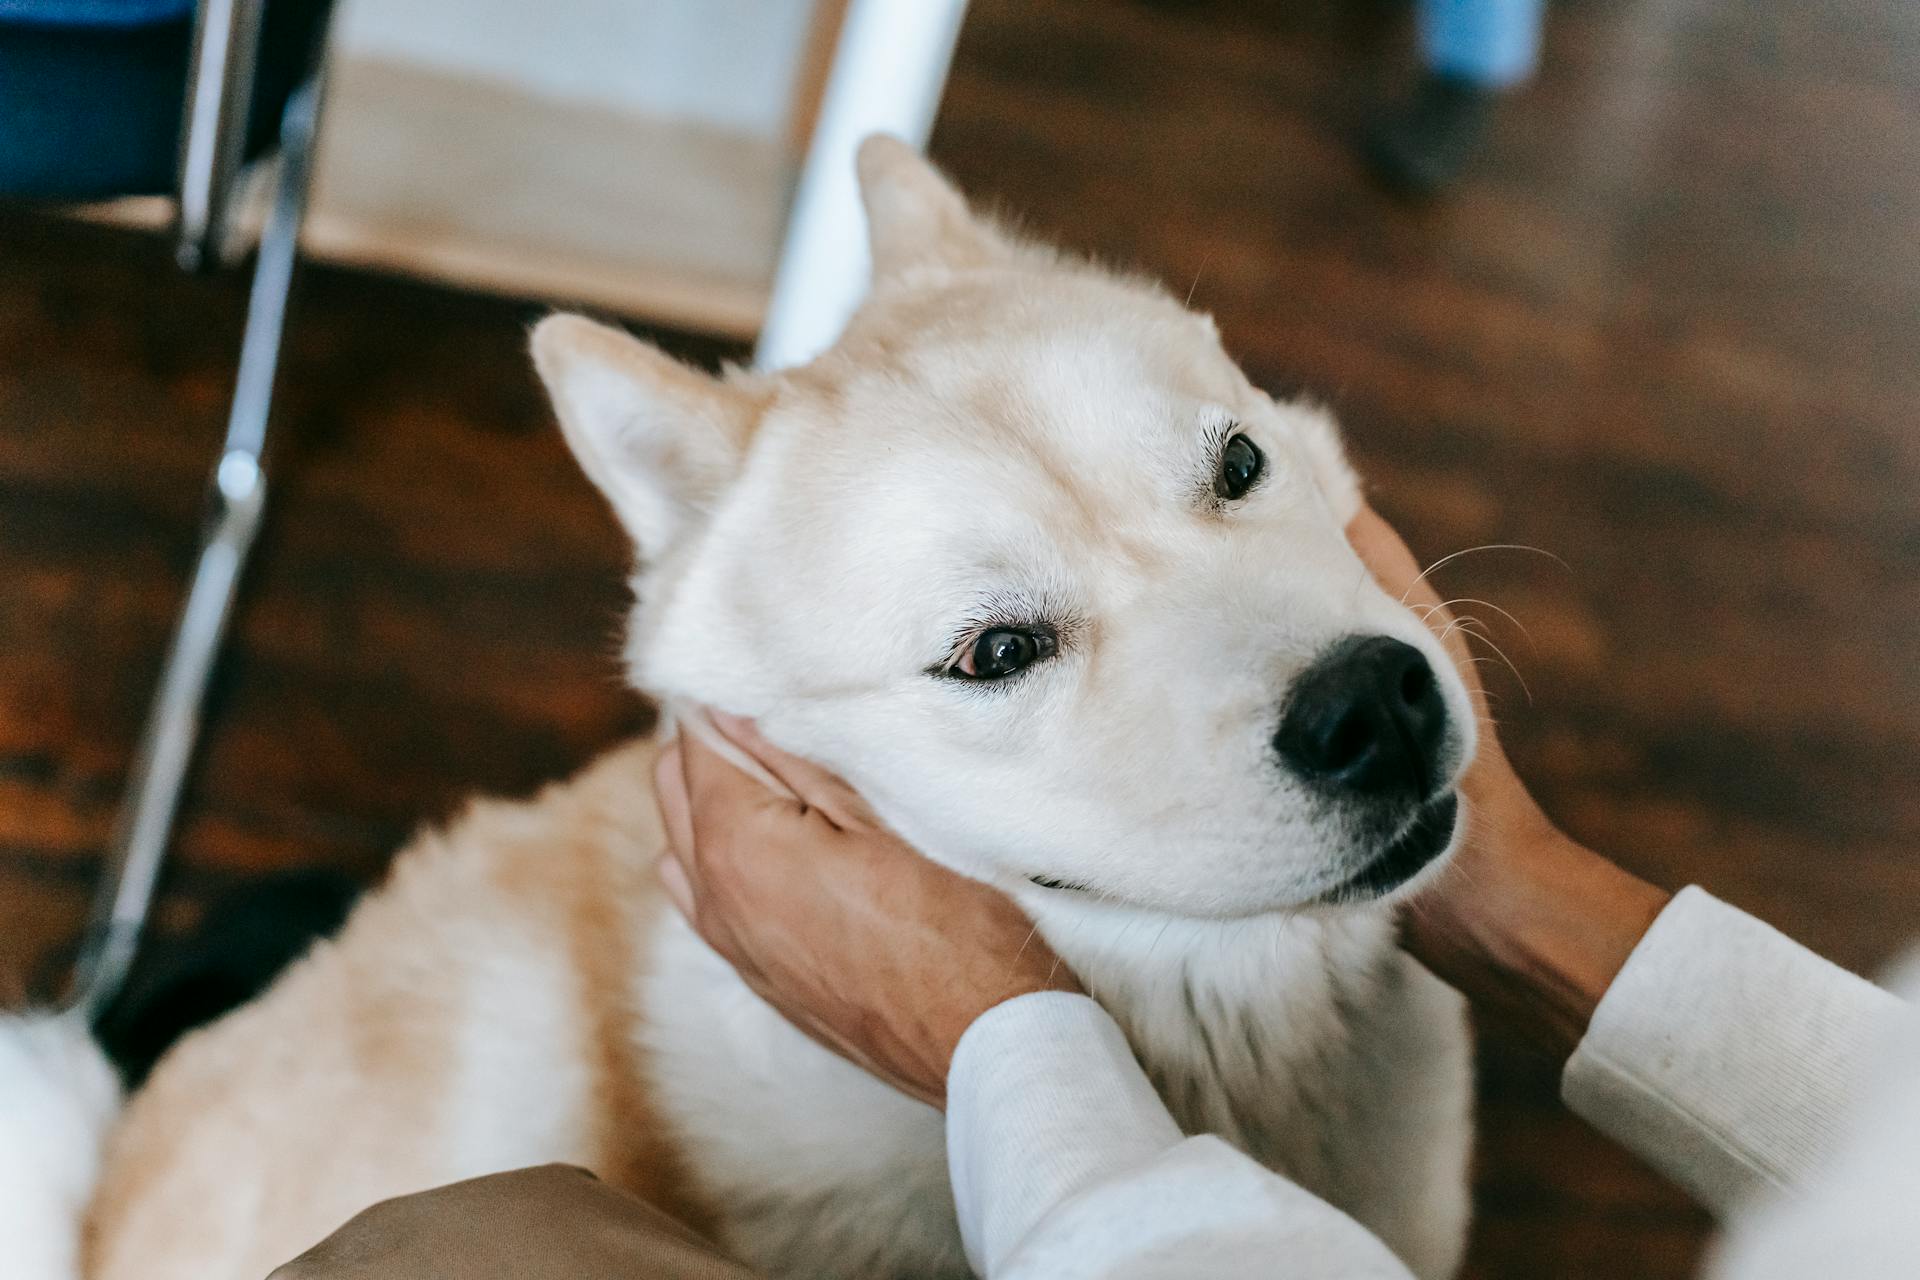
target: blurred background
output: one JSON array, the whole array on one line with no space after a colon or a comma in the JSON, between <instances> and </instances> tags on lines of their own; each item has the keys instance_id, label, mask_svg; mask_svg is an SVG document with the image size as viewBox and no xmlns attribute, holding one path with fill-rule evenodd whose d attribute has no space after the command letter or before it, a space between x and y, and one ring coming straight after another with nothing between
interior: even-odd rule
<instances>
[{"instance_id":1,"label":"blurred background","mask_svg":"<svg viewBox=\"0 0 1920 1280\"><path fill-rule=\"evenodd\" d=\"M1695 882L1867 973L1920 929L1920 6L1904 0L1563 0L1548 6L1538 68L1483 87L1440 79L1412 9L1388 0L973 0L943 86L932 76L930 153L978 201L1013 213L1037 235L1189 288L1259 385L1330 402L1378 504L1424 559L1482 544L1527 544L1562 558L1489 550L1450 563L1441 586L1510 611L1495 635L1526 681L1491 675L1503 737L1548 810L1581 839L1667 887ZM181 802L158 913L159 952L217 896L270 870L323 866L371 882L409 832L478 792L526 793L649 723L614 663L627 545L563 449L523 354L526 325L556 302L620 317L692 360L750 359L835 72L849 5L828 0L347 0L336 19L313 191L273 397L272 495L212 686L204 736ZM0 203L0 999L58 989L71 964L204 527L207 469L220 452L248 300L248 270L179 271L166 190L105 204ZM1552 1066L1487 1028L1472 1278L1677 1279L1690 1274L1708 1224L1682 1198L1557 1109ZM0 175L28 150L0 87ZM35 0L2 1L0 58L7 30Z\"/></svg>"}]
</instances>

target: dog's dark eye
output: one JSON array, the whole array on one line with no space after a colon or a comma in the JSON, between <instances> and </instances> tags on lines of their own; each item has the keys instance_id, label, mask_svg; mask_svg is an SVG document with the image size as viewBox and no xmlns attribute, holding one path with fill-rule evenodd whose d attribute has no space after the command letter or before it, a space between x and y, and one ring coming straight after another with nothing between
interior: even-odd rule
<instances>
[{"instance_id":1,"label":"dog's dark eye","mask_svg":"<svg viewBox=\"0 0 1920 1280\"><path fill-rule=\"evenodd\" d=\"M1220 465L1214 485L1215 494L1225 500L1235 500L1245 495L1260 476L1264 462L1263 455L1245 434L1235 434L1227 442L1222 452Z\"/></svg>"},{"instance_id":2,"label":"dog's dark eye","mask_svg":"<svg viewBox=\"0 0 1920 1280\"><path fill-rule=\"evenodd\" d=\"M961 675L980 680L998 680L1012 675L1055 652L1056 643L1052 635L1045 631L1010 628L997 628L983 633L976 638L954 669Z\"/></svg>"}]
</instances>

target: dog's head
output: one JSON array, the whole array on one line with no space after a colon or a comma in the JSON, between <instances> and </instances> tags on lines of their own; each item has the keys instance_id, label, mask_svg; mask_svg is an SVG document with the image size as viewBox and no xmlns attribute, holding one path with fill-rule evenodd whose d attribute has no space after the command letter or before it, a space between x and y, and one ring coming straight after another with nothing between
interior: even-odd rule
<instances>
[{"instance_id":1,"label":"dog's head","mask_svg":"<svg viewBox=\"0 0 1920 1280\"><path fill-rule=\"evenodd\" d=\"M640 565L627 659L639 687L756 717L769 739L841 772L908 841L952 867L1008 887L1032 884L1187 916L1233 916L1380 896L1408 882L1449 848L1459 819L1454 787L1476 739L1465 688L1422 621L1374 585L1342 534L1358 498L1329 417L1313 406L1274 403L1225 356L1214 326L1155 287L1020 244L973 216L947 183L901 143L876 138L860 155L875 269L872 293L834 349L800 370L712 379L622 334L570 316L548 319L534 332L534 354L571 445L638 545Z\"/></svg>"}]
</instances>

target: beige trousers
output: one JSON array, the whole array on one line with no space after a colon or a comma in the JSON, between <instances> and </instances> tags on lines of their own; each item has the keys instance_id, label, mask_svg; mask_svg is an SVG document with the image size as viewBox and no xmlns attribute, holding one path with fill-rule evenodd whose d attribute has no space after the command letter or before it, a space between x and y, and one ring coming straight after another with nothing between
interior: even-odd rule
<instances>
[{"instance_id":1,"label":"beige trousers","mask_svg":"<svg viewBox=\"0 0 1920 1280\"><path fill-rule=\"evenodd\" d=\"M321 1244L274 1272L268 1280L756 1280L755 1275L664 1213L602 1183L581 1168L551 1165L471 1180L378 1204L356 1216Z\"/></svg>"}]
</instances>

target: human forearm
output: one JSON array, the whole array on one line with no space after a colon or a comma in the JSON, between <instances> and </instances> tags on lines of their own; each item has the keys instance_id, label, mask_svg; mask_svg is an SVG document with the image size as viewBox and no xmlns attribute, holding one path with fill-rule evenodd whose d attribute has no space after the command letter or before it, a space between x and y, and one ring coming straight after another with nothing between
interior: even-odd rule
<instances>
[{"instance_id":1,"label":"human forearm","mask_svg":"<svg viewBox=\"0 0 1920 1280\"><path fill-rule=\"evenodd\" d=\"M1503 852L1497 868L1469 854L1449 874L1459 878L1444 893L1413 903L1408 920L1408 943L1422 961L1484 1011L1564 1061L1584 1035L1596 1007L1634 949L1672 896L1565 836L1537 813L1516 816L1486 815L1504 825L1493 842Z\"/></svg>"},{"instance_id":2,"label":"human forearm","mask_svg":"<svg viewBox=\"0 0 1920 1280\"><path fill-rule=\"evenodd\" d=\"M1135 1062L1112 1019L1088 998L1057 994L1006 1002L981 1017L960 1041L947 1082L949 1160L956 1203L970 1260L978 1273L991 1276L1054 1205L1120 1169L1141 1165L1181 1142L1183 1135Z\"/></svg>"},{"instance_id":3,"label":"human forearm","mask_svg":"<svg viewBox=\"0 0 1920 1280\"><path fill-rule=\"evenodd\" d=\"M1670 896L1561 834L1516 786L1503 781L1447 883L1413 904L1406 921L1409 949L1481 1009L1566 1060L1561 1092L1573 1110L1721 1214L1763 1190L1796 1187L1832 1150L1873 1044L1901 1014L1898 1001L1696 888ZM1496 756L1489 777L1508 775Z\"/></svg>"}]
</instances>

